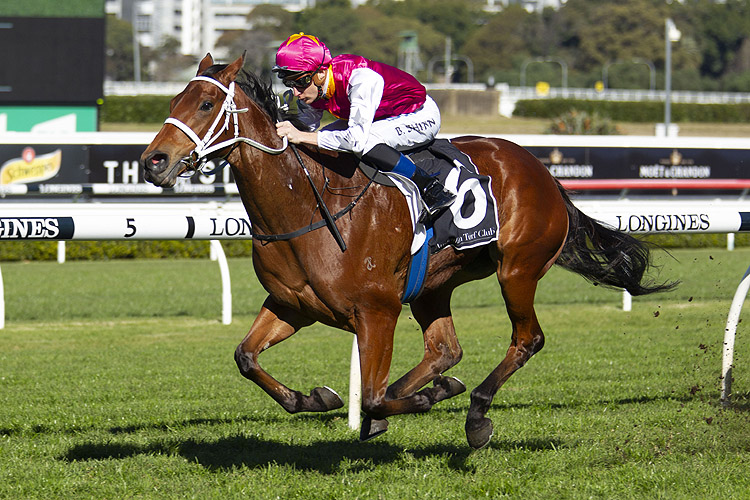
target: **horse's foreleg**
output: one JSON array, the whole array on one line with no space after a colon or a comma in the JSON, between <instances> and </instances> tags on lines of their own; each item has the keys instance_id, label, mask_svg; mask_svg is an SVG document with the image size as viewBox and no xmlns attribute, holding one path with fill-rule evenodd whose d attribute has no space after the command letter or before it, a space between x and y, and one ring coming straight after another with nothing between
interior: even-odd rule
<instances>
[{"instance_id":1,"label":"horse's foreleg","mask_svg":"<svg viewBox=\"0 0 750 500\"><path fill-rule=\"evenodd\" d=\"M429 410L432 405L430 398L423 394L414 394L404 397L392 397L387 394L387 387L392 357L394 331L400 309L400 303L391 312L360 312L356 331L360 362L362 389L362 409L367 416L363 421L360 437L361 440L368 440L384 432L387 427L386 417L399 414L423 412Z\"/></svg>"},{"instance_id":2,"label":"horse's foreleg","mask_svg":"<svg viewBox=\"0 0 750 500\"><path fill-rule=\"evenodd\" d=\"M309 396L290 389L276 380L261 368L258 362L258 357L261 352L288 338L301 328L314 322L289 308L278 305L269 296L248 333L235 352L235 360L242 375L254 382L290 413L305 411L321 412L343 407L343 401L334 391L326 387L316 387Z\"/></svg>"},{"instance_id":3,"label":"horse's foreleg","mask_svg":"<svg viewBox=\"0 0 750 500\"><path fill-rule=\"evenodd\" d=\"M432 380L434 385L419 392L429 397L433 404L464 392L466 388L461 381L453 377L445 377L441 374L458 363L463 355L457 338L450 309L450 292L447 293L425 295L411 303L411 310L414 317L423 329L424 345L424 356L420 363L394 383L388 387L387 396L391 398L399 398L413 394Z\"/></svg>"},{"instance_id":4,"label":"horse's foreleg","mask_svg":"<svg viewBox=\"0 0 750 500\"><path fill-rule=\"evenodd\" d=\"M465 428L468 442L474 448L481 448L489 442L493 432L492 421L485 416L496 393L503 384L537 352L544 346L544 336L536 316L533 305L538 275L530 276L517 267L508 265L507 269L499 274L500 282L512 326L512 335L511 344L503 360L477 388L472 391L470 408L468 414Z\"/></svg>"}]
</instances>

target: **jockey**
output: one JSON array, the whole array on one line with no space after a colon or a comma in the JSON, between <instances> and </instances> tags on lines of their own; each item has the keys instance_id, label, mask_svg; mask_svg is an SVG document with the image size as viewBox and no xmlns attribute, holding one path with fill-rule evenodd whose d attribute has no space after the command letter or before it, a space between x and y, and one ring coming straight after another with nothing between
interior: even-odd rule
<instances>
[{"instance_id":1,"label":"jockey","mask_svg":"<svg viewBox=\"0 0 750 500\"><path fill-rule=\"evenodd\" d=\"M277 132L280 137L286 137L291 143L317 146L323 149L353 153L367 163L383 171L391 171L411 179L419 189L431 217L454 201L456 195L446 190L438 180L425 172L399 151L408 149L431 142L439 131L441 119L439 109L425 89L413 76L394 67L354 55L344 54L332 58L329 49L316 37L300 33L291 36L282 43L276 54L276 66L272 69L298 99L299 117L309 127L309 131L298 130L288 121L277 123ZM319 130L320 120L326 110L339 119Z\"/></svg>"}]
</instances>

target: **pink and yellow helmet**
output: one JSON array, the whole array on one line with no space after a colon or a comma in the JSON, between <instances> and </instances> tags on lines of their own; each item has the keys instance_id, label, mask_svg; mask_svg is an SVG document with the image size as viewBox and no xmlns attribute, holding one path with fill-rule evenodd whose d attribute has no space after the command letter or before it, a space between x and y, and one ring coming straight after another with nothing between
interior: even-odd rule
<instances>
[{"instance_id":1,"label":"pink and yellow helmet","mask_svg":"<svg viewBox=\"0 0 750 500\"><path fill-rule=\"evenodd\" d=\"M274 66L273 71L278 73L282 78L286 75L302 72L312 72L321 67L326 68L331 60L331 55L329 49L317 37L300 32L291 36L281 44L276 54L276 66Z\"/></svg>"}]
</instances>

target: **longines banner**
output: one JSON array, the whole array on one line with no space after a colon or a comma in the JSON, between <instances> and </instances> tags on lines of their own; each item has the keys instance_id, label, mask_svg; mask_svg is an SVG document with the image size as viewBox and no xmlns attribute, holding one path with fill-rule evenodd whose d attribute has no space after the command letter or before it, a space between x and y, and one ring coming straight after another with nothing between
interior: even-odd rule
<instances>
[{"instance_id":1,"label":"longines banner","mask_svg":"<svg viewBox=\"0 0 750 500\"><path fill-rule=\"evenodd\" d=\"M0 196L76 197L81 196L129 196L222 197L238 193L230 169L226 168L212 176L200 175L180 179L174 188L164 189L145 182L138 160L146 145L48 145L0 144ZM749 177L750 149L650 148L624 147L528 147L530 151L544 163L556 178L564 179L743 179Z\"/></svg>"}]
</instances>

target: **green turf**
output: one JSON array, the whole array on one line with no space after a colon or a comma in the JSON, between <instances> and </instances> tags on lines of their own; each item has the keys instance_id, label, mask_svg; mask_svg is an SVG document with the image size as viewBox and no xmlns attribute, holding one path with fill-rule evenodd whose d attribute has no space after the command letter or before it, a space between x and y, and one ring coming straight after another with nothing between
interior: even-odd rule
<instances>
[{"instance_id":1,"label":"green turf","mask_svg":"<svg viewBox=\"0 0 750 500\"><path fill-rule=\"evenodd\" d=\"M215 263L196 261L124 261L89 263L3 263L8 322L0 334L0 498L218 498L373 498L547 498L750 498L750 347L741 322L736 345L733 406L723 409L718 402L720 361L725 320L734 291L750 260L750 251L675 251L676 260L665 259L661 277L679 277L684 284L674 293L634 299L633 312L620 311L621 294L591 286L576 276L556 268L540 284L537 311L548 338L545 347L500 390L489 413L496 431L488 448L471 452L462 430L469 402L467 393L439 404L427 414L391 417L389 432L363 445L348 428L345 409L321 415L288 415L256 386L240 376L231 357L264 297L247 260L231 261L235 316L232 326L221 326L219 272ZM450 373L474 388L502 358L509 340L509 325L494 279L459 288L454 301L455 323L466 355ZM306 392L318 385L330 385L346 399L351 335L316 325L262 355L263 367L284 383ZM397 330L392 379L412 367L421 357L421 334L406 308Z\"/></svg>"}]
</instances>

